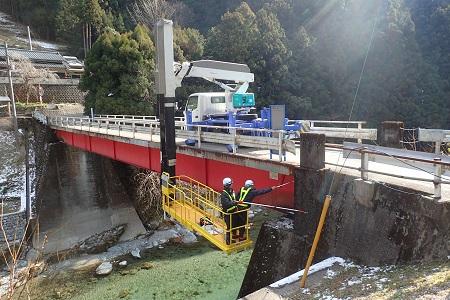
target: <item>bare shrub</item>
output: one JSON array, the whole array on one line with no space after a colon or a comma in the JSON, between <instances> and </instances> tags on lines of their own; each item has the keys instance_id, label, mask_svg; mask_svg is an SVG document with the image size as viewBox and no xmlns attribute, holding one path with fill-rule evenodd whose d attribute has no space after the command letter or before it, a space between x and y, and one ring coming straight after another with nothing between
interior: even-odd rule
<instances>
[{"instance_id":1,"label":"bare shrub","mask_svg":"<svg viewBox=\"0 0 450 300\"><path fill-rule=\"evenodd\" d=\"M157 173L149 171L142 171L135 175L134 179L136 183L137 188L136 195L136 202L137 208L141 218L146 222L156 218L158 219L162 218L163 214L162 203L162 199L160 181L160 175Z\"/></svg>"},{"instance_id":2,"label":"bare shrub","mask_svg":"<svg viewBox=\"0 0 450 300\"><path fill-rule=\"evenodd\" d=\"M148 28L152 28L157 21L161 18L170 19L174 16L176 9L174 5L165 0L137 0L134 4L129 7L130 13L137 23L143 24L147 26Z\"/></svg>"},{"instance_id":3,"label":"bare shrub","mask_svg":"<svg viewBox=\"0 0 450 300\"><path fill-rule=\"evenodd\" d=\"M21 55L12 55L11 57L15 72L22 81L21 87L26 95L26 102L28 105L31 94L35 94L38 95L38 88L35 86L46 80L57 79L57 75L51 72L47 69L35 68L32 63L29 59Z\"/></svg>"},{"instance_id":4,"label":"bare shrub","mask_svg":"<svg viewBox=\"0 0 450 300\"><path fill-rule=\"evenodd\" d=\"M11 237L8 237L8 233L4 225L3 203L1 203L0 214L0 228L4 241L6 247L1 249L2 259L6 265L9 275L8 277L6 299L13 299L20 286L21 290L17 298L22 299L21 295L25 292L27 299L30 299L29 281L43 271L44 267L44 263L42 259L43 250L47 240L46 236L41 244L41 248L37 250L37 255L29 259L26 267L22 267L20 264L21 259L23 259L27 248L31 242L27 240L27 236L26 233L31 226L29 220L26 224L22 235L21 224L18 217L14 228L14 232ZM39 232L38 227L35 230L34 234L39 241Z\"/></svg>"}]
</instances>

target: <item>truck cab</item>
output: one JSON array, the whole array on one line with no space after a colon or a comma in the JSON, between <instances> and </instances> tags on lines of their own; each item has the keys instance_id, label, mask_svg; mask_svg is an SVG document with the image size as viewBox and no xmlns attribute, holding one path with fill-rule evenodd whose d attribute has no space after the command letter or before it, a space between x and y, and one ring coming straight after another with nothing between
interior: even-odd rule
<instances>
[{"instance_id":1,"label":"truck cab","mask_svg":"<svg viewBox=\"0 0 450 300\"><path fill-rule=\"evenodd\" d=\"M219 116L224 116L229 112L229 107L227 107L226 94L225 92L209 92L205 93L199 93L191 94L188 99L185 110L185 119L190 111L192 115L192 122L194 123L201 122L205 120L210 117Z\"/></svg>"}]
</instances>

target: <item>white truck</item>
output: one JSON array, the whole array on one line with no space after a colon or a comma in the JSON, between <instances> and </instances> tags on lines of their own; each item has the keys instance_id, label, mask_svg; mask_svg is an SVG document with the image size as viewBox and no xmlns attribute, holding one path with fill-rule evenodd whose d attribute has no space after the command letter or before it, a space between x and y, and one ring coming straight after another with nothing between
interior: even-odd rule
<instances>
[{"instance_id":1,"label":"white truck","mask_svg":"<svg viewBox=\"0 0 450 300\"><path fill-rule=\"evenodd\" d=\"M196 124L219 125L226 122L229 126L230 117L233 116L237 121L242 120L247 120L258 117L257 115L248 113L255 105L254 93L246 93L250 82L254 82L254 74L250 70L247 65L243 64L229 63L207 60L201 60L192 62L175 63L174 66L176 85L181 87L181 81L187 77L193 77L202 78L218 85L224 89L224 92L217 92L197 93L190 95L186 105L184 113L187 124Z\"/></svg>"}]
</instances>

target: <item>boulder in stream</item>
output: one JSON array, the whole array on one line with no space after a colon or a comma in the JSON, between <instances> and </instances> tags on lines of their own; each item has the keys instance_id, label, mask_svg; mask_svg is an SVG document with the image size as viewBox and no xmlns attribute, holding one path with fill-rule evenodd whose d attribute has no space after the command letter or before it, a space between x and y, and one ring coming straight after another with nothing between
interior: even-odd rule
<instances>
[{"instance_id":1,"label":"boulder in stream","mask_svg":"<svg viewBox=\"0 0 450 300\"><path fill-rule=\"evenodd\" d=\"M99 275L103 276L108 275L112 272L113 268L112 264L109 262L104 262L98 266L96 270L96 274Z\"/></svg>"}]
</instances>

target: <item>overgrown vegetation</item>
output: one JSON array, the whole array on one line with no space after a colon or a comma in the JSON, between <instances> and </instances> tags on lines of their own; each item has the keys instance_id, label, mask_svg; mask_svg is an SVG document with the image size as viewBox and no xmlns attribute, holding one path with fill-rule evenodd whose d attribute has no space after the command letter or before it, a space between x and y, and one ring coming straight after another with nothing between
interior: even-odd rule
<instances>
[{"instance_id":1,"label":"overgrown vegetation","mask_svg":"<svg viewBox=\"0 0 450 300\"><path fill-rule=\"evenodd\" d=\"M16 1L0 0L0 5L20 21L33 25L34 30L41 35L70 43L73 54L82 54L82 49L102 34L112 39L112 29L129 37L125 31L133 30L137 22L149 26L160 15L173 18L178 26L175 32L175 51L177 60L207 58L248 64L255 74L256 82L250 87L257 95L258 105L287 104L290 118L306 118L347 119L350 110L361 71L371 39L372 43L361 81L358 99L352 118L368 120L373 125L385 120L404 120L408 126L441 127L449 126L450 64L450 5L447 0L428 1L410 0L340 0L336 1L320 0L249 0L243 3L239 0L222 1L194 0L177 1L151 0L102 1L96 0L62 0L40 1L22 0ZM129 86L140 88L137 94L122 92L118 102L152 100L151 89L153 77L149 76L148 94L134 80ZM211 87L201 82L194 81L177 92L177 99L182 102L190 91L201 91ZM135 75L139 67L131 64L125 71ZM122 104L111 106L110 114L126 107ZM124 83L111 82L113 89L124 89ZM99 48L104 41L106 37L99 37ZM140 107L132 111L148 112ZM126 108L122 113L130 113ZM132 56L123 61L129 62ZM105 67L102 71L110 71Z\"/></svg>"}]
</instances>

